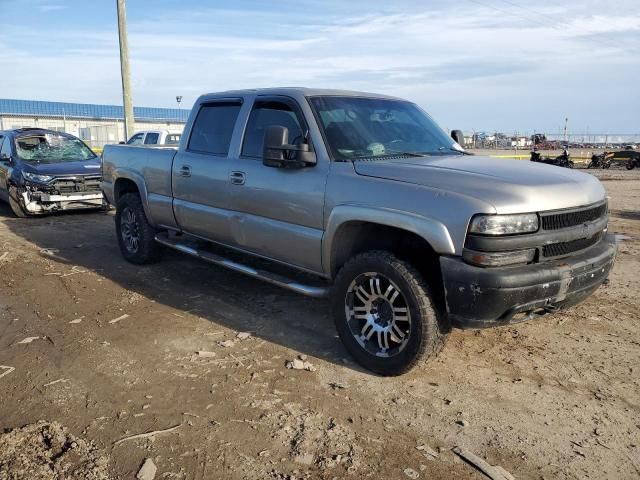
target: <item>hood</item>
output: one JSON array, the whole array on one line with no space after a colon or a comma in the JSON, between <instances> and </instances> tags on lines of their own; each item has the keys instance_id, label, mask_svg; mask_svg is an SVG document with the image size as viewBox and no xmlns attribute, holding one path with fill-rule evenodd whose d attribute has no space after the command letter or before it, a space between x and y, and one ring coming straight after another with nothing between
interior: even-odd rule
<instances>
[{"instance_id":1,"label":"hood","mask_svg":"<svg viewBox=\"0 0 640 480\"><path fill-rule=\"evenodd\" d=\"M446 156L434 156L354 161L355 171L360 175L381 178L414 184L473 197L493 205L497 213L520 213L544 211L583 206L600 201L605 198L606 192L600 181L591 175L570 169L527 161L467 155L448 155Z\"/></svg>"},{"instance_id":2,"label":"hood","mask_svg":"<svg viewBox=\"0 0 640 480\"><path fill-rule=\"evenodd\" d=\"M100 157L96 157L88 160L71 162L47 163L34 163L22 162L22 170L28 172L36 174L56 176L79 175L99 175L101 171Z\"/></svg>"}]
</instances>

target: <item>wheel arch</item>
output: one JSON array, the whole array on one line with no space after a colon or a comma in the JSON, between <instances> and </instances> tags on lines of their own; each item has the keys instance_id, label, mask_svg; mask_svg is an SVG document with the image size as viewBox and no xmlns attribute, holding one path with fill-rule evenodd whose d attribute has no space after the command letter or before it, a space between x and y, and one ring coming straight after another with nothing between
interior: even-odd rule
<instances>
[{"instance_id":1,"label":"wheel arch","mask_svg":"<svg viewBox=\"0 0 640 480\"><path fill-rule=\"evenodd\" d=\"M362 251L373 249L388 249L407 257L407 251L401 252L397 247L409 245L427 252L427 256L437 257L443 254L455 254L455 250L450 234L443 224L432 219L399 211L353 206L335 208L330 216L323 240L323 270L333 279L340 268L348 258Z\"/></svg>"},{"instance_id":2,"label":"wheel arch","mask_svg":"<svg viewBox=\"0 0 640 480\"><path fill-rule=\"evenodd\" d=\"M113 202L117 207L118 200L124 195L130 193L136 193L139 195L145 214L151 223L152 219L148 207L147 196L148 192L143 178L138 174L131 171L125 170L116 172L116 179L113 185Z\"/></svg>"}]
</instances>

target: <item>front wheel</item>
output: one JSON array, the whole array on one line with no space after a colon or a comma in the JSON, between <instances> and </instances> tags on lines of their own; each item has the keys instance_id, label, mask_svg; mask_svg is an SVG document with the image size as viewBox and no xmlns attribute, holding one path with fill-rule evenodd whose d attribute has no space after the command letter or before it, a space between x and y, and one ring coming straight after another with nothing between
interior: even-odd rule
<instances>
[{"instance_id":1,"label":"front wheel","mask_svg":"<svg viewBox=\"0 0 640 480\"><path fill-rule=\"evenodd\" d=\"M144 264L151 263L157 260L161 251L161 247L155 240L156 230L147 220L141 200L138 194L130 193L122 196L117 203L115 218L116 232L120 249L123 256L127 261L136 264Z\"/></svg>"},{"instance_id":2,"label":"front wheel","mask_svg":"<svg viewBox=\"0 0 640 480\"><path fill-rule=\"evenodd\" d=\"M16 216L20 218L25 218L29 216L26 210L23 206L23 202L20 198L20 192L16 186L10 186L8 191L9 203L11 209Z\"/></svg>"},{"instance_id":3,"label":"front wheel","mask_svg":"<svg viewBox=\"0 0 640 480\"><path fill-rule=\"evenodd\" d=\"M635 167L635 163L633 159L632 159L626 162L626 168L627 170L631 170Z\"/></svg>"},{"instance_id":4,"label":"front wheel","mask_svg":"<svg viewBox=\"0 0 640 480\"><path fill-rule=\"evenodd\" d=\"M409 370L418 363L436 355L443 344L447 333L446 323L436 309L432 295L424 278L413 266L387 251L370 251L355 256L345 264L336 277L332 299L334 319L340 338L351 355L365 368L385 376L399 375Z\"/></svg>"}]
</instances>

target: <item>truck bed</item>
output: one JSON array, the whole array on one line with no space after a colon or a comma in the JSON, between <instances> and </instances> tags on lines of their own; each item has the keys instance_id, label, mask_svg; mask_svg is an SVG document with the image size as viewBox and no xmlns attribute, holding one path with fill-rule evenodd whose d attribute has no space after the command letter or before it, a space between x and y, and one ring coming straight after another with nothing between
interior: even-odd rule
<instances>
[{"instance_id":1,"label":"truck bed","mask_svg":"<svg viewBox=\"0 0 640 480\"><path fill-rule=\"evenodd\" d=\"M149 197L154 196L162 196L170 199L172 195L171 178L172 164L177 151L177 147L151 148L123 145L106 145L102 154L103 182L102 188L110 203L115 204L113 189L115 178L126 178L135 182L139 188L143 189Z\"/></svg>"}]
</instances>

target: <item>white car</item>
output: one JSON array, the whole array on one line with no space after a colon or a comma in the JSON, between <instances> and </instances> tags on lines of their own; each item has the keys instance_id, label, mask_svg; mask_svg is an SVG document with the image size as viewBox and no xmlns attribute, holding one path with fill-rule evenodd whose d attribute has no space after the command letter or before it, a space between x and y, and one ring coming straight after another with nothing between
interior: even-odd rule
<instances>
[{"instance_id":1,"label":"white car","mask_svg":"<svg viewBox=\"0 0 640 480\"><path fill-rule=\"evenodd\" d=\"M170 132L167 130L150 130L146 131L141 131L134 134L126 143L129 145L178 145L180 141L181 133Z\"/></svg>"}]
</instances>

